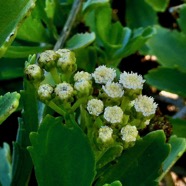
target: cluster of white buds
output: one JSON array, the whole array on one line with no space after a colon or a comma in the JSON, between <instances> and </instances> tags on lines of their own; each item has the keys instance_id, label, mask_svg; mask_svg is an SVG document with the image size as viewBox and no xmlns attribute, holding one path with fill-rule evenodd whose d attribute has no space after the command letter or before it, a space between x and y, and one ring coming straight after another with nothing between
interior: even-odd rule
<instances>
[{"instance_id":1,"label":"cluster of white buds","mask_svg":"<svg viewBox=\"0 0 186 186\"><path fill-rule=\"evenodd\" d=\"M154 116L157 106L153 98L143 95L142 94L143 85L145 81L142 76L132 72L129 73L124 71L120 75L116 73L116 69L102 65L97 67L94 72L90 73L83 71L76 72L76 67L77 69L75 54L67 49L60 49L57 51L48 50L40 54L38 61L38 65L36 64L28 65L25 70L26 77L33 82L39 81L40 83L37 90L39 99L45 103L54 102L59 105L68 103L68 107L74 108L70 111L75 111L80 106L84 108L87 112L86 116L90 117L92 121L97 121L97 117L101 121L99 125L95 125L97 132L94 137L100 140L102 143L113 142L113 138L118 142L125 144L128 143L134 143L139 136L138 130L144 128L149 124L152 117ZM44 76L47 73L51 73L50 78L53 78L53 80L45 78L43 82ZM81 108L78 111L81 119ZM84 100L82 102L78 100Z\"/></svg>"}]
</instances>

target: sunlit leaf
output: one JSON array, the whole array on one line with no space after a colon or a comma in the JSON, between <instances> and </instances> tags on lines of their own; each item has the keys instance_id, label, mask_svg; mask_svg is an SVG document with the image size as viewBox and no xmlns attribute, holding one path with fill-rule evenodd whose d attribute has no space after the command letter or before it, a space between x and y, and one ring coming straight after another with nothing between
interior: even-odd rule
<instances>
[{"instance_id":1,"label":"sunlit leaf","mask_svg":"<svg viewBox=\"0 0 186 186\"><path fill-rule=\"evenodd\" d=\"M145 2L146 2L153 7L154 10L162 12L166 10L164 9L166 9L168 5L170 0L145 0Z\"/></svg>"}]
</instances>

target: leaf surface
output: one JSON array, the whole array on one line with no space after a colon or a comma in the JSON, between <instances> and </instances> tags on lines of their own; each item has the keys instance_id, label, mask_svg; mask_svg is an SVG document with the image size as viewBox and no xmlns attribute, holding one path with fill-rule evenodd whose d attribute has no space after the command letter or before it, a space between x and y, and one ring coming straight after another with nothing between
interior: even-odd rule
<instances>
[{"instance_id":1,"label":"leaf surface","mask_svg":"<svg viewBox=\"0 0 186 186\"><path fill-rule=\"evenodd\" d=\"M186 97L186 88L185 84L186 74L185 72L182 72L177 69L173 69L161 67L158 68L150 71L149 72L145 77L147 83L159 89L159 90L163 90L178 94L184 97Z\"/></svg>"},{"instance_id":2,"label":"leaf surface","mask_svg":"<svg viewBox=\"0 0 186 186\"><path fill-rule=\"evenodd\" d=\"M60 118L55 118L48 115L43 121L37 133L31 133L30 137L32 146L28 148L32 158L35 167L36 177L39 185L42 186L60 185L71 186L82 186L84 185L89 186L92 182L95 174L94 169L95 164L93 154L87 139L78 126L73 125L73 127L68 127L63 124Z\"/></svg>"},{"instance_id":3,"label":"leaf surface","mask_svg":"<svg viewBox=\"0 0 186 186\"><path fill-rule=\"evenodd\" d=\"M110 183L114 181L115 180L120 180L123 185L132 186L136 185L141 186L147 185L152 186L158 185L157 184L156 180L160 175L162 164L165 159L168 155L170 150L170 146L169 145L165 143L165 136L163 132L164 131L156 131L150 133L141 139L136 142L135 146L123 152L122 156L119 158L116 164L110 166L104 173L98 181L96 185L96 186L100 186L104 184L105 183Z\"/></svg>"},{"instance_id":4,"label":"leaf surface","mask_svg":"<svg viewBox=\"0 0 186 186\"><path fill-rule=\"evenodd\" d=\"M9 91L8 93L4 94L6 95L0 96L0 124L4 123L2 122L4 121L16 110L19 104L20 94L16 92L10 93Z\"/></svg>"}]
</instances>

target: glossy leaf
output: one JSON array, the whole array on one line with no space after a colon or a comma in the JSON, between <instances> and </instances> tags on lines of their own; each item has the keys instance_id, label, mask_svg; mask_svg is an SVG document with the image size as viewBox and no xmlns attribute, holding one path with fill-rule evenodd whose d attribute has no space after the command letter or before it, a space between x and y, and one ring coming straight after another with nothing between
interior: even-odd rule
<instances>
[{"instance_id":1,"label":"glossy leaf","mask_svg":"<svg viewBox=\"0 0 186 186\"><path fill-rule=\"evenodd\" d=\"M13 145L12 176L12 185L26 185L28 182L33 166L33 164L29 153L26 148L30 145L30 141L29 136L30 132L35 131L37 130L38 126L38 111L37 98L34 86L29 82L26 80L24 80L24 89L25 90L21 91L21 95L23 106L22 118L19 118L19 126L17 134L16 143L15 141Z\"/></svg>"},{"instance_id":2,"label":"glossy leaf","mask_svg":"<svg viewBox=\"0 0 186 186\"><path fill-rule=\"evenodd\" d=\"M0 161L0 182L2 185L3 186L9 186L11 181L11 164L10 149L9 145L7 143L3 143L3 148L0 148L0 158L1 156Z\"/></svg>"},{"instance_id":3,"label":"glossy leaf","mask_svg":"<svg viewBox=\"0 0 186 186\"><path fill-rule=\"evenodd\" d=\"M179 8L179 18L177 20L182 32L185 34L186 34L186 26L185 22L186 18L186 4L182 4Z\"/></svg>"},{"instance_id":4,"label":"glossy leaf","mask_svg":"<svg viewBox=\"0 0 186 186\"><path fill-rule=\"evenodd\" d=\"M61 118L54 118L51 116L46 116L41 125L37 133L31 133L30 137L32 146L28 148L32 158L35 168L36 177L39 185L42 186L60 185L71 186L82 186L84 185L89 186L92 182L95 174L94 169L95 164L93 154L87 139L81 130L78 126L74 125L69 128L62 123Z\"/></svg>"},{"instance_id":5,"label":"glossy leaf","mask_svg":"<svg viewBox=\"0 0 186 186\"><path fill-rule=\"evenodd\" d=\"M118 159L117 163L114 164L109 167L100 178L96 184L96 186L100 186L104 184L105 183L109 183L114 181L115 180L120 180L123 185L132 186L136 185L141 186L147 185L152 186L158 185L157 184L157 179L160 175L162 164L165 159L168 155L170 150L170 146L169 145L165 143L165 136L163 132L164 131L155 131L150 133L141 139L136 142L135 146L123 152L122 156Z\"/></svg>"},{"instance_id":6,"label":"glossy leaf","mask_svg":"<svg viewBox=\"0 0 186 186\"><path fill-rule=\"evenodd\" d=\"M145 2L147 2L150 6L151 4L151 6L154 10L162 12L166 10L164 9L166 9L168 5L170 0L145 0Z\"/></svg>"},{"instance_id":7,"label":"glossy leaf","mask_svg":"<svg viewBox=\"0 0 186 186\"><path fill-rule=\"evenodd\" d=\"M12 1L0 1L0 18L1 16L0 23L0 56L1 58L4 54L7 48L11 43L14 39L19 26L20 26L26 16L28 16L31 11L34 7L35 3L35 0L18 0L20 1L14 0L10 0Z\"/></svg>"},{"instance_id":8,"label":"glossy leaf","mask_svg":"<svg viewBox=\"0 0 186 186\"><path fill-rule=\"evenodd\" d=\"M163 172L159 179L160 181L163 178L170 169L181 156L182 156L186 149L186 139L184 138L179 138L175 136L172 136L169 141L169 142L171 146L171 151L169 155L166 159L163 164Z\"/></svg>"},{"instance_id":9,"label":"glossy leaf","mask_svg":"<svg viewBox=\"0 0 186 186\"><path fill-rule=\"evenodd\" d=\"M0 123L1 125L3 122L4 121L16 110L19 104L20 94L16 92L11 93L9 92L5 94L6 95L0 96Z\"/></svg>"},{"instance_id":10,"label":"glossy leaf","mask_svg":"<svg viewBox=\"0 0 186 186\"><path fill-rule=\"evenodd\" d=\"M70 49L70 50L74 50L78 49L83 48L91 44L95 39L95 33L84 33L80 34L77 34L72 37L72 38L67 41L66 47Z\"/></svg>"},{"instance_id":11,"label":"glossy leaf","mask_svg":"<svg viewBox=\"0 0 186 186\"><path fill-rule=\"evenodd\" d=\"M32 46L34 47L30 46L10 46L4 56L6 58L27 58L28 56L28 55L42 52L48 49L51 49L52 47L52 45L47 45L45 46Z\"/></svg>"},{"instance_id":12,"label":"glossy leaf","mask_svg":"<svg viewBox=\"0 0 186 186\"><path fill-rule=\"evenodd\" d=\"M184 97L186 97L186 88L184 79L186 79L186 73L184 72L182 72L177 69L172 69L160 67L160 68L155 69L150 71L149 72L145 77L147 83L159 89L159 90L163 90L178 94Z\"/></svg>"},{"instance_id":13,"label":"glossy leaf","mask_svg":"<svg viewBox=\"0 0 186 186\"><path fill-rule=\"evenodd\" d=\"M151 26L155 24L157 24L157 19L158 19L155 11L152 7L143 0L126 0L126 17L125 17L127 21L127 26L131 28L135 28Z\"/></svg>"},{"instance_id":14,"label":"glossy leaf","mask_svg":"<svg viewBox=\"0 0 186 186\"><path fill-rule=\"evenodd\" d=\"M180 119L177 118L177 119L170 118L171 125L173 126L173 134L174 134L179 137L186 138L186 129L185 131L186 127L186 120Z\"/></svg>"},{"instance_id":15,"label":"glossy leaf","mask_svg":"<svg viewBox=\"0 0 186 186\"><path fill-rule=\"evenodd\" d=\"M186 47L186 35L185 35L182 33L175 30L169 30L158 26L156 27L157 33L152 38L148 40L147 45L149 47L150 51L151 54L156 56L159 63L164 66L167 67L173 68L175 67L181 70L185 70L186 72L186 67L185 58L181 56L183 56L185 55Z\"/></svg>"},{"instance_id":16,"label":"glossy leaf","mask_svg":"<svg viewBox=\"0 0 186 186\"><path fill-rule=\"evenodd\" d=\"M16 78L23 77L23 71L25 59L16 59L12 60L12 59L3 58L1 59L0 60L0 80L7 80Z\"/></svg>"}]
</instances>

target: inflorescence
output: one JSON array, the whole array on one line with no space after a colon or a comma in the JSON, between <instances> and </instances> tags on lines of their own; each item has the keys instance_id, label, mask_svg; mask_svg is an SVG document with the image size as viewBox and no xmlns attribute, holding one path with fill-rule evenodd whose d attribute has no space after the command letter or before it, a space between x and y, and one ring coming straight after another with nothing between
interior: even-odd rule
<instances>
[{"instance_id":1,"label":"inflorescence","mask_svg":"<svg viewBox=\"0 0 186 186\"><path fill-rule=\"evenodd\" d=\"M80 118L89 117L88 121L92 121L92 126L90 127L94 134L94 138L97 139L98 143L114 143L114 141L124 145L129 144L129 146L134 145L135 141L140 137L138 131L145 128L149 123L156 111L157 105L152 97L149 97L142 94L143 85L145 81L142 76L132 72L122 72L117 79L116 69L102 65L97 67L94 72L91 73L83 71L76 72L77 68L75 54L71 51L67 49L60 49L57 51L48 50L40 54L37 64L29 64L25 69L26 78L35 83L37 80L37 87L38 97L41 101L50 106L53 103L67 112L72 113L78 109L78 113L80 113ZM86 124L88 129L90 124Z\"/></svg>"}]
</instances>

